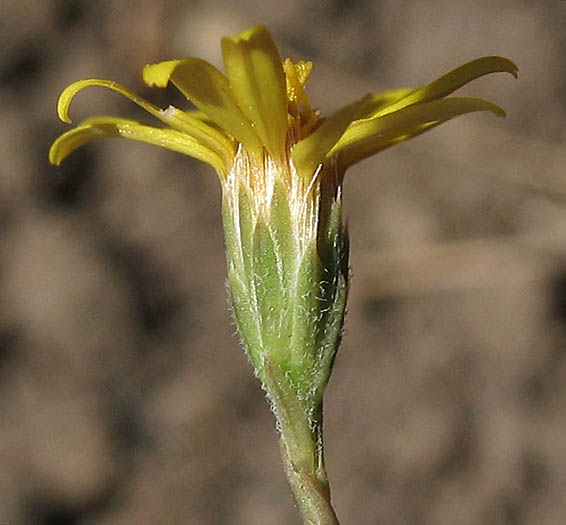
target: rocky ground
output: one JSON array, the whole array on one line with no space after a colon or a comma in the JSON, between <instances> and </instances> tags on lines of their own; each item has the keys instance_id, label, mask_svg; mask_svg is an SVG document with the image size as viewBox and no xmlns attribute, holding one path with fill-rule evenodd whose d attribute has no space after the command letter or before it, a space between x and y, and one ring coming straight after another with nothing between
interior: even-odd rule
<instances>
[{"instance_id":1,"label":"rocky ground","mask_svg":"<svg viewBox=\"0 0 566 525\"><path fill-rule=\"evenodd\" d=\"M311 99L327 113L369 91L423 84L469 59L494 53L514 59L520 67L519 82L501 74L479 80L462 92L497 102L509 112L505 121L486 114L467 116L358 165L348 173L345 191L352 246L352 286L347 330L326 399L327 464L337 511L345 525L402 524L444 525L517 524L555 525L566 521L566 131L565 1L442 2L372 1L154 1L1 0L0 16L0 522L12 525L210 524L267 525L299 523L279 465L273 419L236 339L226 302L218 184L211 170L178 154L124 141L95 144L76 152L60 169L47 165L47 147L66 127L57 120L54 105L61 88L77 78L99 77L117 80L162 106L184 103L174 90L151 90L142 85L139 73L145 63L182 56L199 56L220 65L219 38L263 21L271 28L284 56L316 60L310 88ZM100 113L146 119L132 104L109 92L94 88L77 97L70 116L79 119Z\"/></svg>"}]
</instances>

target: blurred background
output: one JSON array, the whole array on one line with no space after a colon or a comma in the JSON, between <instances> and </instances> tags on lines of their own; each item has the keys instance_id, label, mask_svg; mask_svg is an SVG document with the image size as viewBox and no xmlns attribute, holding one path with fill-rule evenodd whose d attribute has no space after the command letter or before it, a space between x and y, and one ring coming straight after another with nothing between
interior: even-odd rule
<instances>
[{"instance_id":1,"label":"blurred background","mask_svg":"<svg viewBox=\"0 0 566 525\"><path fill-rule=\"evenodd\" d=\"M466 2L243 0L238 2L161 0L0 0L0 522L15 525L207 524L264 525L299 523L279 462L276 433L269 409L236 338L227 305L219 186L211 169L178 154L127 141L107 141L80 149L59 168L47 164L48 145L68 127L58 121L54 107L61 89L78 78L113 78L159 105L187 106L175 90L148 89L139 76L145 63L196 55L221 67L219 39L260 22L269 25L284 57L316 61L309 86L311 102L327 113L371 91L422 85L474 57L495 54L512 58L521 68L518 82L506 74L480 79L460 92L500 103L509 113L505 120L484 113L461 117L413 141L388 150L350 170L345 183L345 204L352 242L352 283L346 332L326 398L326 455L335 505L343 524L557 524L566 522L566 154L566 2L515 0ZM94 88L80 94L70 111L74 121L106 113L151 121L120 95Z\"/></svg>"}]
</instances>

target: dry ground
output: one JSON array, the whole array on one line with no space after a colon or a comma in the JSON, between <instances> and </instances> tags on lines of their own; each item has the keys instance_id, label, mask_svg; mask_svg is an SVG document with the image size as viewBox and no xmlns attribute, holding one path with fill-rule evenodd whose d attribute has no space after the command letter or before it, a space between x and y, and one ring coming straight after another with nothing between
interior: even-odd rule
<instances>
[{"instance_id":1,"label":"dry ground","mask_svg":"<svg viewBox=\"0 0 566 525\"><path fill-rule=\"evenodd\" d=\"M515 524L552 525L566 523L566 65L566 2L549 0L418 2L403 0L335 2L110 0L106 1L0 0L0 522L15 525L208 524L273 525L298 523L279 463L273 420L234 334L226 302L218 185L211 170L177 154L123 141L94 144L76 153L59 169L46 164L48 144L66 128L56 120L54 105L61 88L80 77L114 78L161 105L184 103L174 92L145 89L138 74L145 63L179 56L199 56L220 64L219 38L262 21L271 27L284 55L316 61L309 94L327 112L370 91L422 84L474 57L496 53L514 59L520 67L520 81L499 74L476 82L464 92L491 99L509 110L506 121L484 114L463 117L411 143L394 148L351 170L346 181L346 206L352 240L353 277L347 331L326 398L327 463L338 513L345 525L492 525ZM94 89L81 94L71 110L76 119L101 113L140 117L132 104L109 92Z\"/></svg>"}]
</instances>

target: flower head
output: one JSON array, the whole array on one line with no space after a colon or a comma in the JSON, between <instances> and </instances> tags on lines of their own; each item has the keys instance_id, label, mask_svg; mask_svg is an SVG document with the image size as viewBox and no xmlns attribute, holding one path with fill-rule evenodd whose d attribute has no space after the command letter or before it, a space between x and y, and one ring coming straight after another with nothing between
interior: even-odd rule
<instances>
[{"instance_id":1,"label":"flower head","mask_svg":"<svg viewBox=\"0 0 566 525\"><path fill-rule=\"evenodd\" d=\"M267 28L257 26L234 37L224 37L221 42L226 75L204 60L193 58L168 61L145 66L142 79L150 86L165 87L172 82L197 109L159 108L115 82L98 79L79 80L62 91L58 104L58 114L62 121L70 123L68 112L71 101L78 92L89 86L105 87L126 96L166 125L161 127L152 126L124 118L98 117L88 119L58 138L50 148L49 159L56 165L78 147L101 138L120 137L150 143L191 156L207 163L216 170L226 196L243 186L248 187L253 215L268 215L276 181L285 186L295 220L295 236L301 242L316 235L317 211L322 201L334 196L348 167L382 150L416 136L461 114L477 111L490 111L499 116L506 115L500 107L481 99L446 96L475 78L494 72L508 72L516 76L517 68L511 61L500 57L485 57L469 62L422 88L393 90L374 95L369 94L343 107L327 118L310 106L304 87L313 68L311 62L283 60ZM327 190L319 193L322 184Z\"/></svg>"},{"instance_id":2,"label":"flower head","mask_svg":"<svg viewBox=\"0 0 566 525\"><path fill-rule=\"evenodd\" d=\"M55 140L49 152L50 161L56 165L78 147L101 138L120 137L154 144L204 161L215 169L223 190L223 213L230 287L236 320L251 362L265 385L273 380L265 377L266 361L274 362L291 377L300 398L313 408L322 394L339 340L346 297L348 241L341 220L341 185L346 168L382 150L416 136L461 114L485 110L504 117L505 113L498 105L477 98L447 97L458 88L479 77L494 72L507 72L517 76L517 66L506 58L491 56L471 61L423 87L388 91L376 95L368 94L324 118L310 105L305 88L312 69L312 62L283 60L268 30L259 25L236 36L221 39L226 75L205 60L189 58L148 65L143 69L143 80L150 86L165 87L172 82L197 109L183 110L170 106L163 110L115 82L98 79L80 80L68 86L59 97L58 114L62 121L70 123L68 108L77 93L88 86L100 86L118 92L146 110L165 125L158 127L123 118L99 117L89 118Z\"/></svg>"},{"instance_id":3,"label":"flower head","mask_svg":"<svg viewBox=\"0 0 566 525\"><path fill-rule=\"evenodd\" d=\"M205 61L195 58L168 61L145 66L142 79L150 86L164 87L172 82L197 109L183 110L170 106L163 110L114 82L97 79L82 80L69 85L59 97L58 113L62 121L69 122L68 109L76 93L89 86L101 86L123 94L165 125L157 127L122 118L92 117L59 137L50 148L49 159L55 165L80 146L101 138L122 137L158 145L204 161L215 169L222 187L222 206L228 269L228 281L236 324L248 356L271 401L281 431L283 464L306 522L323 523L317 519L329 496L322 454L322 394L330 376L343 325L348 283L348 236L342 221L342 184L345 171L350 166L382 150L416 136L461 114L486 110L504 117L502 108L477 98L448 97L452 92L476 78L494 72L507 72L517 76L517 66L503 57L485 57L467 63L426 86L366 95L324 118L310 105L305 89L313 63L282 61L273 39L265 27L255 27L236 36L221 39L226 75ZM335 523L329 509L325 523Z\"/></svg>"}]
</instances>

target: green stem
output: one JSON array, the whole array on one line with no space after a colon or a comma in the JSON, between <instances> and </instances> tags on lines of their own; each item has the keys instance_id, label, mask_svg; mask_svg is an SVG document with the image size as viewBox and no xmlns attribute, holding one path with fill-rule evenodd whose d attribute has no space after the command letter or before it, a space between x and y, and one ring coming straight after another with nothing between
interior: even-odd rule
<instances>
[{"instance_id":1,"label":"green stem","mask_svg":"<svg viewBox=\"0 0 566 525\"><path fill-rule=\"evenodd\" d=\"M320 423L313 435L313 439L299 439L304 436L299 433L285 431L285 427L281 425L280 449L283 466L287 479L303 521L304 525L340 525L330 501L330 489L324 464L322 434L322 421L320 417ZM322 406L320 412L322 415Z\"/></svg>"},{"instance_id":2,"label":"green stem","mask_svg":"<svg viewBox=\"0 0 566 525\"><path fill-rule=\"evenodd\" d=\"M262 376L280 431L280 450L284 471L305 525L340 525L330 502L330 491L324 463L322 424L322 398L315 402L308 408L300 402L296 392L285 375L277 364L266 358Z\"/></svg>"}]
</instances>

